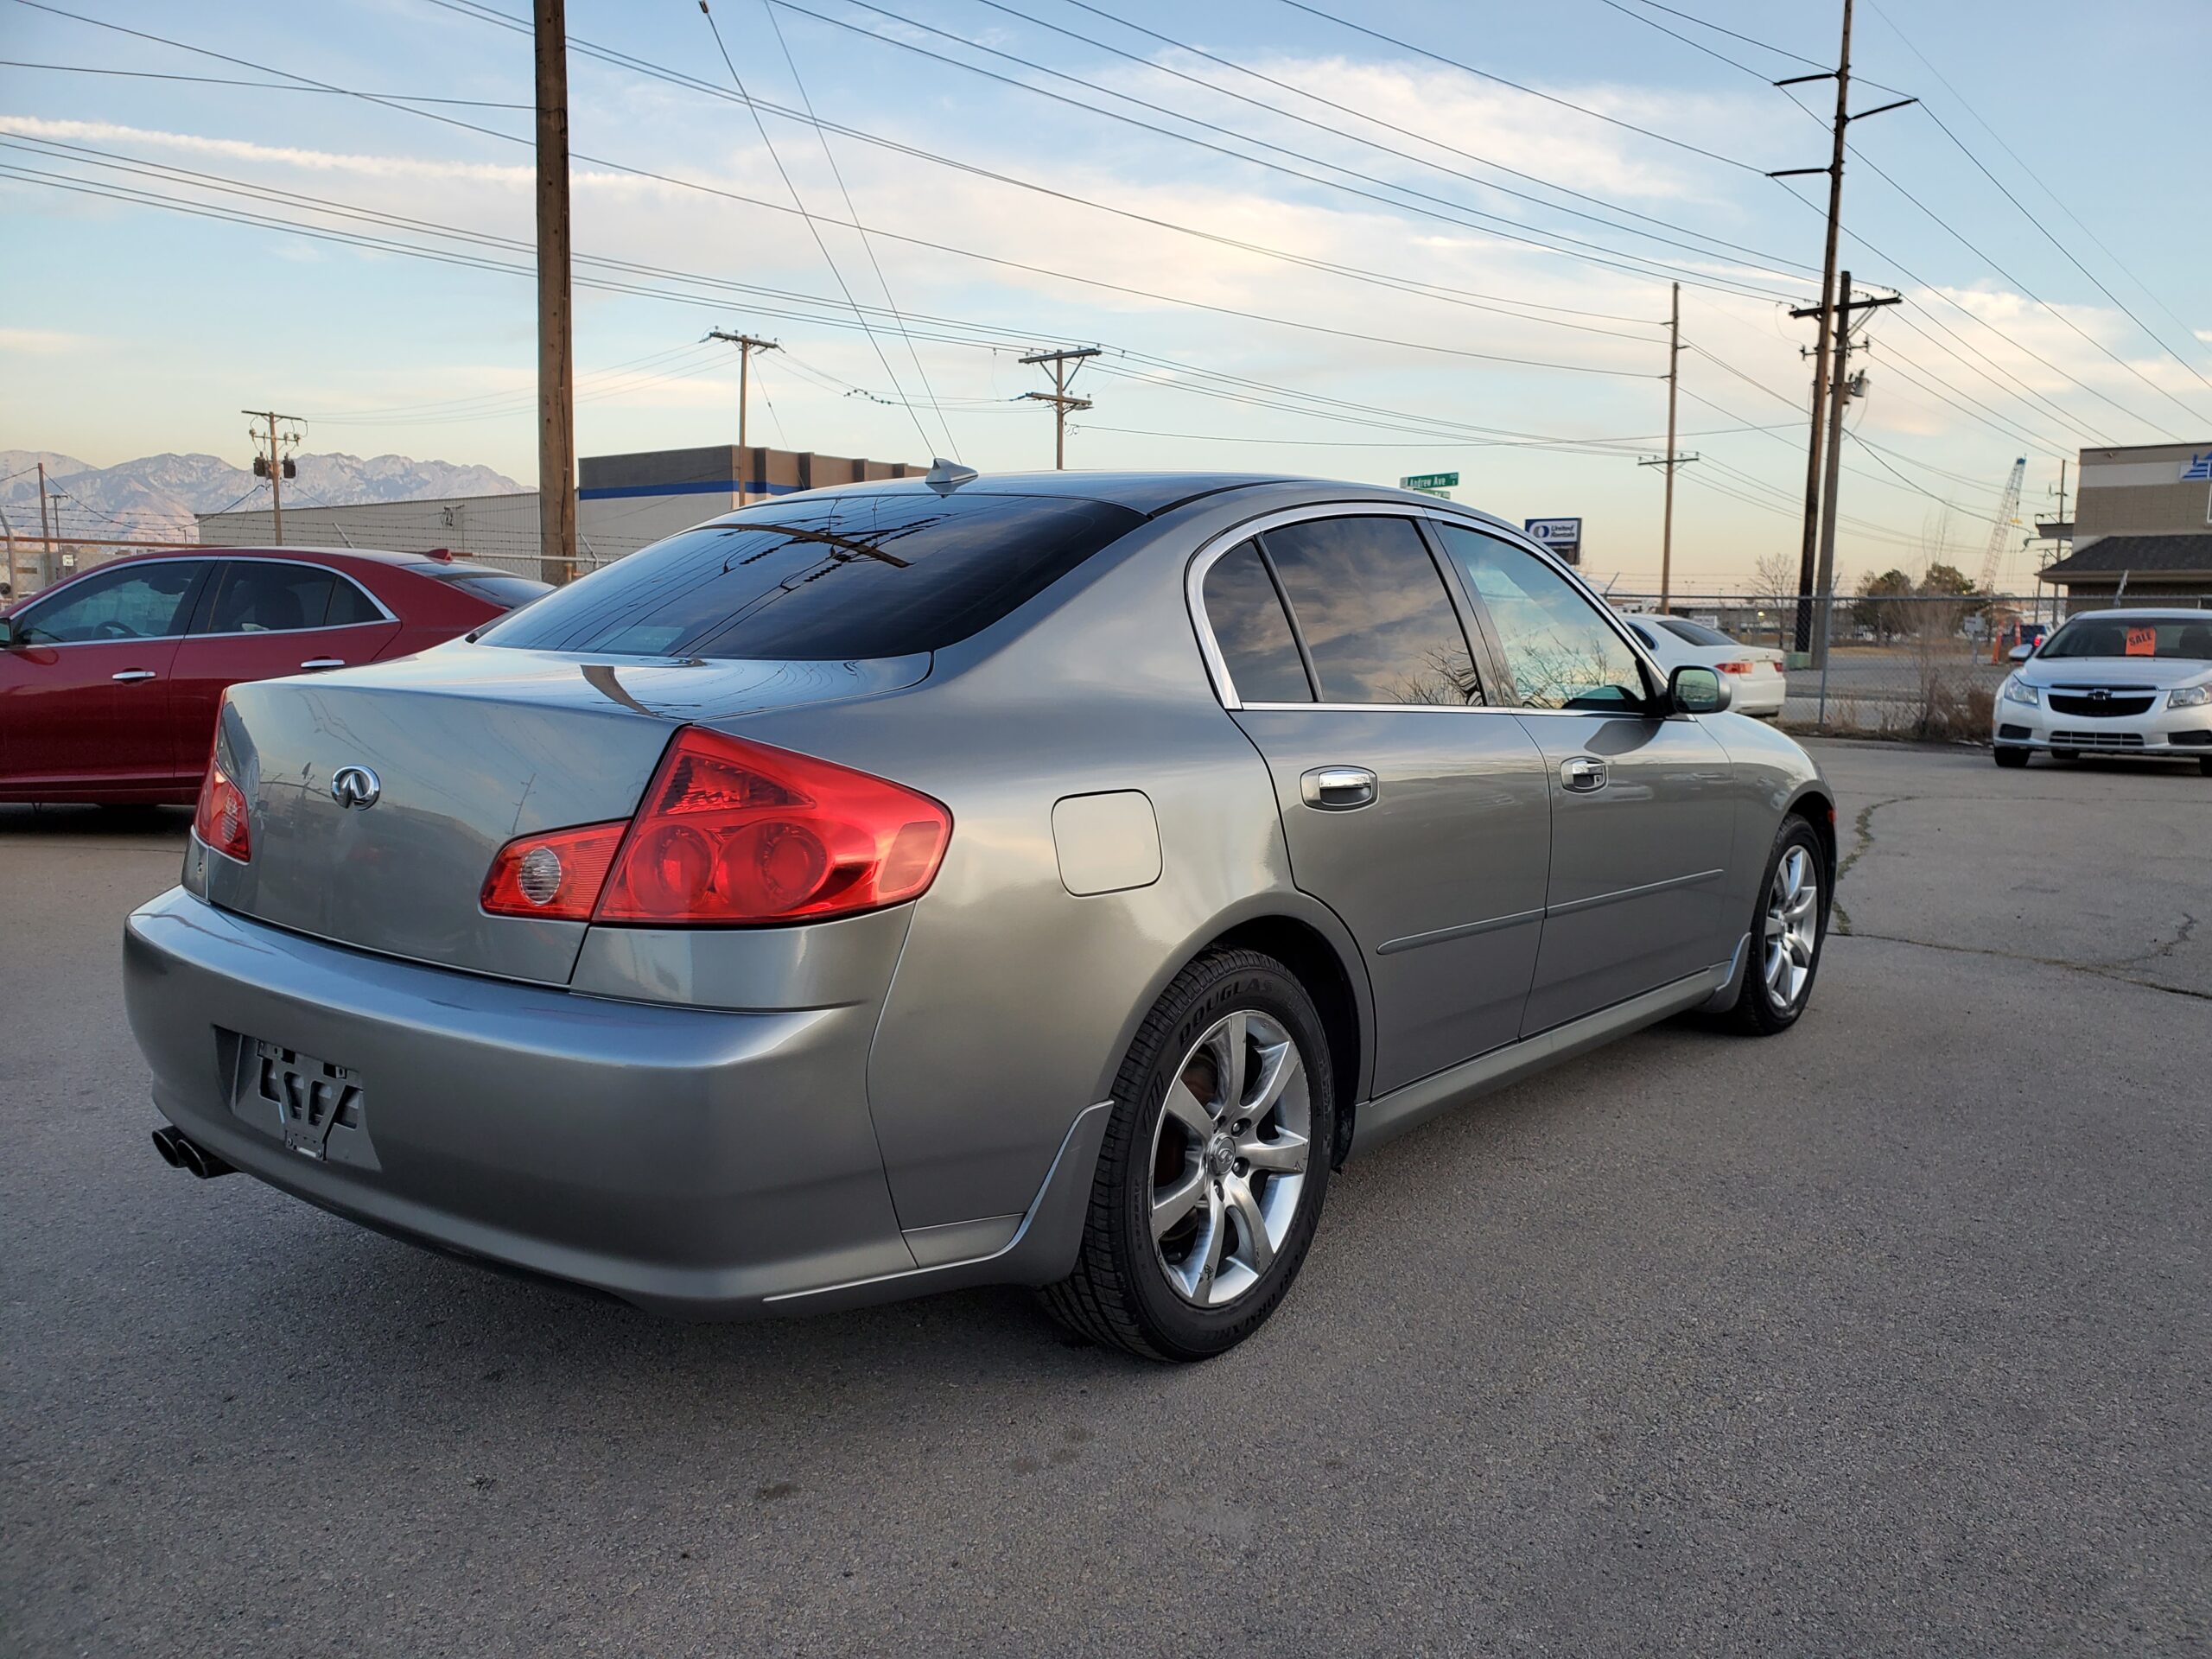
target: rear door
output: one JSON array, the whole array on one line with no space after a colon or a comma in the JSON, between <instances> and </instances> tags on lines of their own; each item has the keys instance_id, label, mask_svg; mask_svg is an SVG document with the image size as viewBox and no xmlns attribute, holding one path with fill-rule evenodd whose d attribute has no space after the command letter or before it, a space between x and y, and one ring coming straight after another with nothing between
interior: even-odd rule
<instances>
[{"instance_id":1,"label":"rear door","mask_svg":"<svg viewBox=\"0 0 2212 1659\"><path fill-rule=\"evenodd\" d=\"M204 767L221 695L234 683L372 662L401 627L381 604L348 577L321 565L271 558L226 559L199 602L192 631L178 651L172 672L170 748L173 764L180 773L195 773Z\"/></svg>"},{"instance_id":2,"label":"rear door","mask_svg":"<svg viewBox=\"0 0 2212 1659\"><path fill-rule=\"evenodd\" d=\"M137 562L92 573L18 613L18 645L0 654L0 786L18 796L42 786L96 791L158 788L173 781L167 735L174 658L209 562L197 559Z\"/></svg>"},{"instance_id":3,"label":"rear door","mask_svg":"<svg viewBox=\"0 0 2212 1659\"><path fill-rule=\"evenodd\" d=\"M1414 514L1368 506L1287 517L1218 556L1202 575L1202 598L1234 716L1266 759L1278 797L1294 880L1338 912L1361 947L1377 1020L1374 1089L1378 1095L1514 1039L1536 960L1549 851L1546 777L1539 748L1512 714L1487 706L1461 611Z\"/></svg>"},{"instance_id":4,"label":"rear door","mask_svg":"<svg viewBox=\"0 0 2212 1659\"><path fill-rule=\"evenodd\" d=\"M1455 523L1438 524L1442 546L1474 596L1497 649L1522 725L1541 752L1551 802L1551 854L1541 944L1522 1030L1531 1035L1728 960L1745 918L1730 913L1725 891L1733 852L1734 783L1728 754L1695 716L1655 715L1649 700L1660 691L1608 613L1543 557L1516 544Z\"/></svg>"}]
</instances>

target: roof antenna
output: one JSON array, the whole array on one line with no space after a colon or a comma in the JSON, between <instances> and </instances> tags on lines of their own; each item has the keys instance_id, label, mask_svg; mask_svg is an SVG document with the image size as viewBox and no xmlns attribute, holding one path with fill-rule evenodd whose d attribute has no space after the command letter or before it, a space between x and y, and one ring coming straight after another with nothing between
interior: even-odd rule
<instances>
[{"instance_id":1,"label":"roof antenna","mask_svg":"<svg viewBox=\"0 0 2212 1659\"><path fill-rule=\"evenodd\" d=\"M976 469L941 457L935 457L931 466L924 480L929 487L941 495L949 495L960 486L976 480L980 475Z\"/></svg>"}]
</instances>

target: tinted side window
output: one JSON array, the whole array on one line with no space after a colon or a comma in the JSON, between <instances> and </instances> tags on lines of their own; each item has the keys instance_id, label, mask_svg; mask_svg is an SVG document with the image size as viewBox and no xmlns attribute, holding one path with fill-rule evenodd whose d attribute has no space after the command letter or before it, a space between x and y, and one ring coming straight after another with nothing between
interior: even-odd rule
<instances>
[{"instance_id":1,"label":"tinted side window","mask_svg":"<svg viewBox=\"0 0 2212 1659\"><path fill-rule=\"evenodd\" d=\"M1254 543L1247 543L1218 559L1206 573L1203 589L1207 617L1239 698L1247 702L1311 702L1313 696L1282 601Z\"/></svg>"},{"instance_id":2,"label":"tinted side window","mask_svg":"<svg viewBox=\"0 0 2212 1659\"><path fill-rule=\"evenodd\" d=\"M95 573L47 601L29 607L22 618L23 637L32 644L62 644L168 637L184 632L183 608L205 566L200 561L175 561Z\"/></svg>"},{"instance_id":3,"label":"tinted side window","mask_svg":"<svg viewBox=\"0 0 2212 1659\"><path fill-rule=\"evenodd\" d=\"M945 647L996 621L1145 521L1141 514L1120 505L1080 499L918 492L798 498L744 510L629 556L500 620L480 640L495 646L655 657L841 660L902 656Z\"/></svg>"},{"instance_id":4,"label":"tinted side window","mask_svg":"<svg viewBox=\"0 0 2212 1659\"><path fill-rule=\"evenodd\" d=\"M1490 613L1522 704L1529 708L1616 710L1641 704L1647 694L1637 659L1590 601L1542 562L1520 548L1455 524L1440 528L1445 547Z\"/></svg>"},{"instance_id":5,"label":"tinted side window","mask_svg":"<svg viewBox=\"0 0 2212 1659\"><path fill-rule=\"evenodd\" d=\"M340 577L334 580L322 626L336 627L381 623L385 619L369 596L351 581Z\"/></svg>"},{"instance_id":6,"label":"tinted side window","mask_svg":"<svg viewBox=\"0 0 2212 1659\"><path fill-rule=\"evenodd\" d=\"M276 561L240 559L226 562L206 632L219 633L288 632L321 626L331 599L334 577L327 569Z\"/></svg>"},{"instance_id":7,"label":"tinted side window","mask_svg":"<svg viewBox=\"0 0 2212 1659\"><path fill-rule=\"evenodd\" d=\"M1465 705L1483 701L1469 649L1447 591L1415 524L1406 518L1376 516L1320 518L1266 532L1263 539L1319 677L1320 700L1326 702Z\"/></svg>"}]
</instances>

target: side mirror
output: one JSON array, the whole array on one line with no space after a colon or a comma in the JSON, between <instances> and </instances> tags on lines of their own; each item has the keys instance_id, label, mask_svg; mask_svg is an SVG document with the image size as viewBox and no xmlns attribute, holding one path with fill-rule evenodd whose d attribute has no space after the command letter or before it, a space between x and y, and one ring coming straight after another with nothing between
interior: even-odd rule
<instances>
[{"instance_id":1,"label":"side mirror","mask_svg":"<svg viewBox=\"0 0 2212 1659\"><path fill-rule=\"evenodd\" d=\"M1687 714L1714 714L1729 709L1733 696L1727 679L1713 668L1687 664L1672 670L1669 683L1669 701L1674 712Z\"/></svg>"}]
</instances>

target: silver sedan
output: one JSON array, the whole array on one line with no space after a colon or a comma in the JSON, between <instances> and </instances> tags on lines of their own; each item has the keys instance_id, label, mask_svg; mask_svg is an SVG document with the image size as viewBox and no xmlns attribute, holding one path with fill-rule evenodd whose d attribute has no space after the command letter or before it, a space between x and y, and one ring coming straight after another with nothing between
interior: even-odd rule
<instances>
[{"instance_id":1,"label":"silver sedan","mask_svg":"<svg viewBox=\"0 0 2212 1659\"><path fill-rule=\"evenodd\" d=\"M625 559L469 637L405 660L231 691L179 887L130 918L125 954L130 1018L152 1070L162 1157L203 1177L240 1170L345 1217L440 1249L694 1318L826 1308L986 1282L1029 1283L1077 1331L1157 1358L1201 1359L1241 1341L1281 1303L1315 1236L1332 1172L1382 1140L1527 1073L1671 1015L1701 1009L1752 1033L1787 1030L1812 994L1836 864L1832 795L1796 744L1727 709L1726 682L1704 667L1664 674L1575 575L1502 521L1424 496L1274 477L1052 474L984 479L948 471L749 506Z\"/></svg>"}]
</instances>

